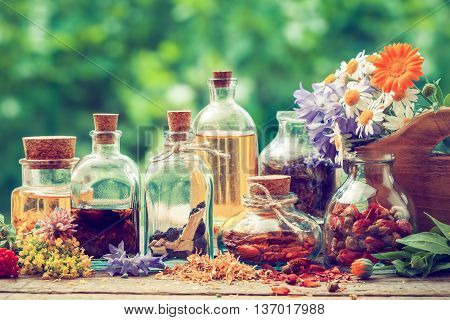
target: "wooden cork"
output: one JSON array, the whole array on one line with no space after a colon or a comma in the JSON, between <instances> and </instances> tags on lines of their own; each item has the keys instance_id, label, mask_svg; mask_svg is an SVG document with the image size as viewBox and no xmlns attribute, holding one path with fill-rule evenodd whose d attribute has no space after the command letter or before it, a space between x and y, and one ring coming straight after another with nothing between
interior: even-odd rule
<instances>
[{"instance_id":1,"label":"wooden cork","mask_svg":"<svg viewBox=\"0 0 450 320\"><path fill-rule=\"evenodd\" d=\"M100 114L93 114L95 130L98 131L105 131L107 132L116 131L118 126L118 119L119 115L117 114L102 114L98 113Z\"/></svg>"},{"instance_id":2,"label":"wooden cork","mask_svg":"<svg viewBox=\"0 0 450 320\"><path fill-rule=\"evenodd\" d=\"M36 137L24 137L23 142L25 154L25 158L28 160L48 160L71 159L75 157L76 137L72 136L38 136Z\"/></svg>"},{"instance_id":3,"label":"wooden cork","mask_svg":"<svg viewBox=\"0 0 450 320\"><path fill-rule=\"evenodd\" d=\"M189 110L182 110L180 111L168 111L167 113L168 119L169 131L174 132L188 132L190 129L191 115L191 111Z\"/></svg>"},{"instance_id":4,"label":"wooden cork","mask_svg":"<svg viewBox=\"0 0 450 320\"><path fill-rule=\"evenodd\" d=\"M232 77L232 71L228 70L224 70L226 71L213 71L212 74L213 82L215 87L228 87L231 79Z\"/></svg>"},{"instance_id":5,"label":"wooden cork","mask_svg":"<svg viewBox=\"0 0 450 320\"><path fill-rule=\"evenodd\" d=\"M39 136L35 137L25 137L22 139L25 153L26 160L30 160L29 163L30 168L35 169L50 169L69 168L75 160L76 137L72 136Z\"/></svg>"},{"instance_id":6,"label":"wooden cork","mask_svg":"<svg viewBox=\"0 0 450 320\"><path fill-rule=\"evenodd\" d=\"M291 177L284 175L268 175L264 176L256 176L247 178L249 184L253 183L257 183L262 185L267 188L271 195L287 195L290 191L290 183ZM256 194L260 195L265 193L257 189L253 189L251 194Z\"/></svg>"},{"instance_id":7,"label":"wooden cork","mask_svg":"<svg viewBox=\"0 0 450 320\"><path fill-rule=\"evenodd\" d=\"M95 138L96 142L100 144L112 144L116 141L116 136L114 132L117 131L118 125L118 120L119 114L104 114L98 113L100 114L93 114L94 121L95 131L97 131Z\"/></svg>"}]
</instances>

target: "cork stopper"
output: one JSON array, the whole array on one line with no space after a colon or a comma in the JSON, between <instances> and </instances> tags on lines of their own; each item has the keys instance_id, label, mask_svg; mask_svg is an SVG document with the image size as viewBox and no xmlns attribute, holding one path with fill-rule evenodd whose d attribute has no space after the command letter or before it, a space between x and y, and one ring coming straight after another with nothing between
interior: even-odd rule
<instances>
[{"instance_id":1,"label":"cork stopper","mask_svg":"<svg viewBox=\"0 0 450 320\"><path fill-rule=\"evenodd\" d=\"M167 113L168 119L169 131L174 132L188 132L190 129L191 115L191 111L189 110L183 110L177 111L179 110L175 111L168 111Z\"/></svg>"},{"instance_id":2,"label":"cork stopper","mask_svg":"<svg viewBox=\"0 0 450 320\"><path fill-rule=\"evenodd\" d=\"M229 86L230 81L232 77L232 71L230 70L226 70L224 71L213 71L212 74L213 82L215 87L225 87Z\"/></svg>"},{"instance_id":3,"label":"cork stopper","mask_svg":"<svg viewBox=\"0 0 450 320\"><path fill-rule=\"evenodd\" d=\"M264 176L256 176L247 178L249 184L254 183L258 183L262 185L267 188L271 195L287 195L290 191L290 183L291 177L286 175L268 175ZM260 195L264 193L257 189L253 189L250 194L256 194Z\"/></svg>"},{"instance_id":4,"label":"cork stopper","mask_svg":"<svg viewBox=\"0 0 450 320\"><path fill-rule=\"evenodd\" d=\"M95 131L97 131L95 138L96 142L100 144L112 144L116 141L116 136L114 132L118 129L118 120L119 114L113 114L99 113L97 114L93 114Z\"/></svg>"},{"instance_id":5,"label":"cork stopper","mask_svg":"<svg viewBox=\"0 0 450 320\"><path fill-rule=\"evenodd\" d=\"M75 157L76 137L72 136L38 136L36 137L24 137L23 142L25 154L25 158L28 160L48 160L71 159Z\"/></svg>"},{"instance_id":6,"label":"cork stopper","mask_svg":"<svg viewBox=\"0 0 450 320\"><path fill-rule=\"evenodd\" d=\"M116 131L118 126L118 119L119 115L117 114L93 114L95 130L98 131L105 131L107 132Z\"/></svg>"}]
</instances>

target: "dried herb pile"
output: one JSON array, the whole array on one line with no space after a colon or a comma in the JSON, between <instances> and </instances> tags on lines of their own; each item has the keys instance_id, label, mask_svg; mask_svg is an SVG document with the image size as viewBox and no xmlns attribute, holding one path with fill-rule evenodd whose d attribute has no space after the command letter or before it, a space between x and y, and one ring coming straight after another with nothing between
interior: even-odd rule
<instances>
[{"instance_id":1,"label":"dried herb pile","mask_svg":"<svg viewBox=\"0 0 450 320\"><path fill-rule=\"evenodd\" d=\"M211 260L208 256L194 254L188 257L188 261L182 265L177 265L172 268L167 268L162 272L156 275L156 279L190 281L200 283L205 283L216 280L226 281L228 285L235 281L260 281L265 284L284 282L290 285L306 287L319 287L321 282L332 283L345 282L354 280L353 276L347 273L343 273L336 267L327 270L321 266L312 263L310 259L302 258L292 260L283 268L281 272L274 269L269 265L264 265L262 269L257 270L253 267L242 263L230 253L224 253Z\"/></svg>"}]
</instances>

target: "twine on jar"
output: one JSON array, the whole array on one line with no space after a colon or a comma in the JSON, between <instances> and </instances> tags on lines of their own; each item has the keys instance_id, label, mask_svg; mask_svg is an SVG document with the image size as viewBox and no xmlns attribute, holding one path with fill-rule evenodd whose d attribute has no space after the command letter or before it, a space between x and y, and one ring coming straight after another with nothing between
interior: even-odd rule
<instances>
[{"instance_id":1,"label":"twine on jar","mask_svg":"<svg viewBox=\"0 0 450 320\"><path fill-rule=\"evenodd\" d=\"M152 162L158 162L163 161L175 154L181 153L185 153L193 151L204 151L216 156L226 159L230 159L230 155L228 153L224 153L217 149L211 148L208 142L202 143L195 143L184 141L179 141L168 144L172 146L170 150L165 151L151 159Z\"/></svg>"},{"instance_id":2,"label":"twine on jar","mask_svg":"<svg viewBox=\"0 0 450 320\"><path fill-rule=\"evenodd\" d=\"M292 229L295 233L301 237L303 237L303 232L297 229L299 228L293 224L286 219L286 217L291 217L297 219L300 217L295 214L288 212L282 207L289 204L294 204L297 202L297 198L279 199L274 199L267 188L261 184L257 183L252 183L249 185L250 197L244 198L243 202L244 206L273 211L279 220L280 220ZM257 189L265 194L263 195L259 195L251 192Z\"/></svg>"}]
</instances>

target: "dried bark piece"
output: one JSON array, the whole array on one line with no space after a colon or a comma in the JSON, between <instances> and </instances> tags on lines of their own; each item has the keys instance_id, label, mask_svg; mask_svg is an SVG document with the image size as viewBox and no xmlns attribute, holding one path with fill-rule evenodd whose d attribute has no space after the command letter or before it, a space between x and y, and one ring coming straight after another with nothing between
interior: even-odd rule
<instances>
[{"instance_id":1,"label":"dried bark piece","mask_svg":"<svg viewBox=\"0 0 450 320\"><path fill-rule=\"evenodd\" d=\"M204 207L197 212L190 216L189 220L181 235L181 240L193 240L194 236L199 224L203 217L205 211Z\"/></svg>"}]
</instances>

